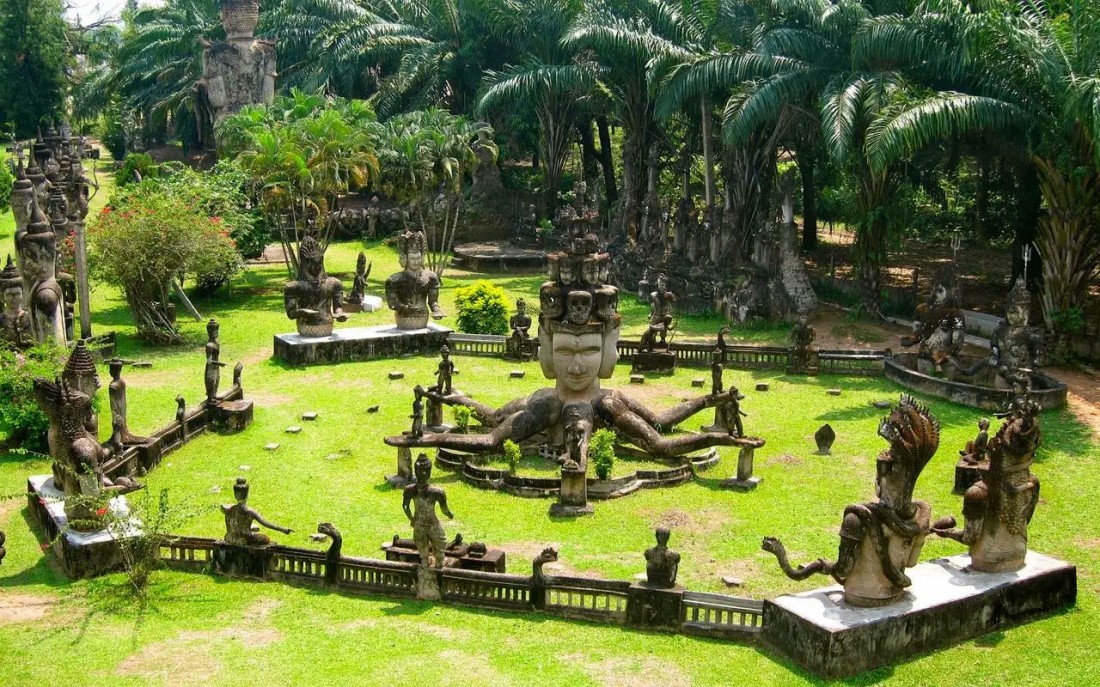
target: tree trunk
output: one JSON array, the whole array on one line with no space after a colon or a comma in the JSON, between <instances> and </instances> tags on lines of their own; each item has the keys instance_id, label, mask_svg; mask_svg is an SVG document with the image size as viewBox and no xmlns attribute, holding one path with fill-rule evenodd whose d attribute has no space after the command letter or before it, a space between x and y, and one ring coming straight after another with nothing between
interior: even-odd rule
<instances>
[{"instance_id":1,"label":"tree trunk","mask_svg":"<svg viewBox=\"0 0 1100 687\"><path fill-rule=\"evenodd\" d=\"M990 155L984 149L980 149L976 155L977 171L977 181L975 197L975 215L976 235L988 240L992 237L993 232L989 220Z\"/></svg>"},{"instance_id":2,"label":"tree trunk","mask_svg":"<svg viewBox=\"0 0 1100 687\"><path fill-rule=\"evenodd\" d=\"M1019 185L1017 196L1017 207L1012 256L1012 284L1024 270L1023 247L1030 244L1034 245L1038 230L1042 201L1038 173L1034 164L1029 160L1024 162L1018 173ZM1041 280L1043 258L1036 250L1032 250L1028 267L1028 273L1025 278L1029 289L1036 290Z\"/></svg>"},{"instance_id":3,"label":"tree trunk","mask_svg":"<svg viewBox=\"0 0 1100 687\"><path fill-rule=\"evenodd\" d=\"M800 151L796 158L802 182L803 208L803 221L802 244L803 250L813 250L817 244L817 217L814 151L812 147L808 150Z\"/></svg>"},{"instance_id":4,"label":"tree trunk","mask_svg":"<svg viewBox=\"0 0 1100 687\"><path fill-rule=\"evenodd\" d=\"M709 97L705 95L701 99L701 132L704 163L705 185L705 202L707 209L714 206L714 170L715 166L711 128L711 118Z\"/></svg>"},{"instance_id":5,"label":"tree trunk","mask_svg":"<svg viewBox=\"0 0 1100 687\"><path fill-rule=\"evenodd\" d=\"M607 201L609 206L617 200L618 195L616 187L616 183L608 121L606 116L601 116L596 118L598 133L600 141L600 163L602 167Z\"/></svg>"},{"instance_id":6,"label":"tree trunk","mask_svg":"<svg viewBox=\"0 0 1100 687\"><path fill-rule=\"evenodd\" d=\"M579 132L582 151L582 161L585 179L593 181L596 179L599 173L595 143L592 128L592 124L591 119L578 123L577 127Z\"/></svg>"}]
</instances>

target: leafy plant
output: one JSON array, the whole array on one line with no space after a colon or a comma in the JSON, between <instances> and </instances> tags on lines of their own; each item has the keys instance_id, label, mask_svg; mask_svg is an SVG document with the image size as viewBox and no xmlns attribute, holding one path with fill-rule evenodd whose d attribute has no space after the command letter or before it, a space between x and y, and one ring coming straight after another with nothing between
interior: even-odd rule
<instances>
[{"instance_id":1,"label":"leafy plant","mask_svg":"<svg viewBox=\"0 0 1100 687\"><path fill-rule=\"evenodd\" d=\"M62 372L67 356L65 349L50 342L32 347L21 354L0 347L0 398L4 399L0 406L0 431L8 435L7 444L25 449L43 452L47 449L48 420L35 401L33 393L33 380L37 377L53 379Z\"/></svg>"},{"instance_id":2,"label":"leafy plant","mask_svg":"<svg viewBox=\"0 0 1100 687\"><path fill-rule=\"evenodd\" d=\"M590 438L588 450L588 457L593 463L598 479L605 480L610 477L615 461L614 446L616 437L613 431L605 428L596 431Z\"/></svg>"},{"instance_id":3,"label":"leafy plant","mask_svg":"<svg viewBox=\"0 0 1100 687\"><path fill-rule=\"evenodd\" d=\"M515 474L518 468L522 456L520 447L517 443L509 439L504 442L503 447L503 454L509 466L510 473Z\"/></svg>"},{"instance_id":4,"label":"leafy plant","mask_svg":"<svg viewBox=\"0 0 1100 687\"><path fill-rule=\"evenodd\" d=\"M454 406L452 410L456 426L460 433L466 433L469 427L472 414L471 409L465 406Z\"/></svg>"},{"instance_id":5,"label":"leafy plant","mask_svg":"<svg viewBox=\"0 0 1100 687\"><path fill-rule=\"evenodd\" d=\"M476 334L505 334L508 330L508 314L511 310L512 306L502 288L486 280L480 280L475 283L457 290L455 300L458 313L458 323L460 331Z\"/></svg>"},{"instance_id":6,"label":"leafy plant","mask_svg":"<svg viewBox=\"0 0 1100 687\"><path fill-rule=\"evenodd\" d=\"M0 211L7 211L11 206L11 189L14 179L8 164L0 164Z\"/></svg>"},{"instance_id":7,"label":"leafy plant","mask_svg":"<svg viewBox=\"0 0 1100 687\"><path fill-rule=\"evenodd\" d=\"M116 186L120 187L140 182L134 172L140 175L141 181L159 176L160 168L148 153L128 153L122 165L115 174Z\"/></svg>"}]
</instances>

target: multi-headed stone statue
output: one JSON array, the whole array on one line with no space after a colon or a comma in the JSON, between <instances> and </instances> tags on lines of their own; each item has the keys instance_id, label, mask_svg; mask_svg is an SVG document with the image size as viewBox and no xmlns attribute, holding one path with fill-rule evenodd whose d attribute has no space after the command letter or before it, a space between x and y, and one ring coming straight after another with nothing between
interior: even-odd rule
<instances>
[{"instance_id":1,"label":"multi-headed stone statue","mask_svg":"<svg viewBox=\"0 0 1100 687\"><path fill-rule=\"evenodd\" d=\"M420 565L427 569L431 558L435 568L444 567L446 543L444 531L436 513L436 504L449 519L454 517L448 506L445 492L442 488L429 485L432 469L432 465L426 454L421 453L416 460L414 466L416 481L404 488L402 507L412 526L415 544L420 557Z\"/></svg>"},{"instance_id":2,"label":"multi-headed stone statue","mask_svg":"<svg viewBox=\"0 0 1100 687\"><path fill-rule=\"evenodd\" d=\"M440 284L439 276L433 271L424 269L427 249L427 240L421 231L407 231L398 238L399 261L403 271L390 275L385 284L386 299L389 308L395 311L395 318L398 329L412 330L425 328L430 317L438 320L444 318L445 314L440 308L438 300Z\"/></svg>"},{"instance_id":3,"label":"multi-headed stone statue","mask_svg":"<svg viewBox=\"0 0 1100 687\"><path fill-rule=\"evenodd\" d=\"M226 526L225 543L246 546L265 546L271 543L270 537L252 530L252 523L257 523L269 529L286 534L292 534L291 528L282 527L265 520L260 514L247 503L250 488L246 478L237 478L233 487L234 496L236 500L235 504L221 506Z\"/></svg>"},{"instance_id":4,"label":"multi-headed stone statue","mask_svg":"<svg viewBox=\"0 0 1100 687\"><path fill-rule=\"evenodd\" d=\"M345 322L347 318L343 311L343 285L338 279L328 276L324 267L324 251L318 241L308 234L299 244L298 265L298 279L287 284L284 289L284 305L287 316L296 322L299 335L310 337L322 337L332 335L334 321Z\"/></svg>"},{"instance_id":5,"label":"multi-headed stone statue","mask_svg":"<svg viewBox=\"0 0 1100 687\"><path fill-rule=\"evenodd\" d=\"M1040 441L1039 406L1024 395L1016 398L1012 403L997 434L989 441L986 453L989 465L982 479L965 491L963 506L964 529L955 529L955 517L940 518L932 527L937 535L955 540L969 547L971 569L982 572L1010 572L1024 568L1028 539L1027 529L1039 500L1039 481L1029 471Z\"/></svg>"},{"instance_id":6,"label":"multi-headed stone statue","mask_svg":"<svg viewBox=\"0 0 1100 687\"><path fill-rule=\"evenodd\" d=\"M660 413L618 391L601 389L600 381L612 376L618 356L617 347L621 318L618 309L618 290L606 282L610 256L599 251L594 233L582 237L570 236L567 251L548 255L551 279L540 288L539 339L539 361L544 375L556 385L495 409L456 393L444 398L431 389L425 393L445 403L468 406L488 432L463 434L427 432L418 439L407 435L387 437L386 443L396 446L437 446L477 452L499 451L507 439L519 443L545 433L549 444L560 449L564 446L565 408L574 404L585 408L583 416L593 418L593 430L609 426L624 440L660 458L678 456L715 445L763 446L762 439L731 436L728 432L709 432L668 435L661 433L708 407L716 407L734 400L727 394L708 395L688 401Z\"/></svg>"},{"instance_id":7,"label":"multi-headed stone statue","mask_svg":"<svg viewBox=\"0 0 1100 687\"><path fill-rule=\"evenodd\" d=\"M785 549L778 539L766 536L761 548L775 555L784 572L792 579L803 580L816 573L829 575L844 586L844 600L853 606L870 607L886 605L898 600L911 583L904 569L916 565L925 539L930 530L930 506L926 503L912 498L915 482L938 448L940 433L939 423L926 408L904 394L899 404L880 424L879 433L891 446L877 458L876 501L846 507L840 533L841 541L836 562L829 562L822 558L796 568L789 564Z\"/></svg>"}]
</instances>

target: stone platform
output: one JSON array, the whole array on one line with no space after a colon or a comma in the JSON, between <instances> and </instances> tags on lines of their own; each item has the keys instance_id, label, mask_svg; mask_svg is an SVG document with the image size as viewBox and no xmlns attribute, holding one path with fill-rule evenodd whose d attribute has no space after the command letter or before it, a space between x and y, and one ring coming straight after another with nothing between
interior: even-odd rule
<instances>
[{"instance_id":1,"label":"stone platform","mask_svg":"<svg viewBox=\"0 0 1100 687\"><path fill-rule=\"evenodd\" d=\"M124 495L112 498L108 505L116 522L126 523L113 532L106 529L88 532L81 532L69 529L64 507L64 494L54 487L53 477L48 475L36 475L28 478L28 497L29 511L43 531L48 544L68 577L75 579L94 577L121 569L123 562L118 540L140 534L139 523L130 516L129 506Z\"/></svg>"},{"instance_id":2,"label":"stone platform","mask_svg":"<svg viewBox=\"0 0 1100 687\"><path fill-rule=\"evenodd\" d=\"M381 297L372 295L363 295L361 303L353 303L349 301L345 301L343 305L343 309L345 313L371 313L382 309L383 302Z\"/></svg>"},{"instance_id":3,"label":"stone platform","mask_svg":"<svg viewBox=\"0 0 1100 687\"><path fill-rule=\"evenodd\" d=\"M764 603L764 642L816 675L828 679L847 677L918 654L957 643L1076 603L1077 584L1075 566L1029 550L1024 569L1009 573L967 572L971 557L965 554L923 562L906 571L913 583L899 602L880 608L856 608L842 601L842 587L838 585L782 596Z\"/></svg>"},{"instance_id":4,"label":"stone platform","mask_svg":"<svg viewBox=\"0 0 1100 687\"><path fill-rule=\"evenodd\" d=\"M454 247L456 265L471 271L507 271L511 268L545 268L547 251L537 248L514 247L507 239L502 241L492 241L464 243Z\"/></svg>"},{"instance_id":5,"label":"stone platform","mask_svg":"<svg viewBox=\"0 0 1100 687\"><path fill-rule=\"evenodd\" d=\"M385 325L336 329L332 335L324 337L306 337L293 333L274 335L274 357L292 365L327 364L395 357L408 354L437 353L453 330L430 321L424 329L402 330L393 325Z\"/></svg>"}]
</instances>

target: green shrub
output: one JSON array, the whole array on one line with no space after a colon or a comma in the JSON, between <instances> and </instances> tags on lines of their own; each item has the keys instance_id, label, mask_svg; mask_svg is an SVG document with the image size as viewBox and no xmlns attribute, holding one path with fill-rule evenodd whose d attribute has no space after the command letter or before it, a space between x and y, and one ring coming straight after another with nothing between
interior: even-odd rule
<instances>
[{"instance_id":1,"label":"green shrub","mask_svg":"<svg viewBox=\"0 0 1100 687\"><path fill-rule=\"evenodd\" d=\"M476 334L504 334L508 332L508 319L512 306L502 288L486 280L480 280L475 283L457 290L455 300L458 313L458 324L460 331Z\"/></svg>"},{"instance_id":2,"label":"green shrub","mask_svg":"<svg viewBox=\"0 0 1100 687\"><path fill-rule=\"evenodd\" d=\"M503 447L503 454L508 463L510 472L514 474L517 470L522 456L521 449L517 443L509 439L504 442Z\"/></svg>"},{"instance_id":3,"label":"green shrub","mask_svg":"<svg viewBox=\"0 0 1100 687\"><path fill-rule=\"evenodd\" d=\"M7 434L7 443L11 446L46 453L49 423L48 419L35 402L33 392L33 380L37 377L44 377L52 380L62 372L67 355L65 349L51 342L33 347L20 354L0 347L0 398L4 399L0 406L0 431Z\"/></svg>"},{"instance_id":4,"label":"green shrub","mask_svg":"<svg viewBox=\"0 0 1100 687\"><path fill-rule=\"evenodd\" d=\"M147 153L128 153L121 167L115 173L116 186L121 187L137 183L134 174L139 173L143 181L158 177L161 169Z\"/></svg>"},{"instance_id":5,"label":"green shrub","mask_svg":"<svg viewBox=\"0 0 1100 687\"><path fill-rule=\"evenodd\" d=\"M14 177L8 164L0 164L0 212L4 212L11 208L11 189L14 182Z\"/></svg>"},{"instance_id":6,"label":"green shrub","mask_svg":"<svg viewBox=\"0 0 1100 687\"><path fill-rule=\"evenodd\" d=\"M156 343L178 343L181 339L178 329L168 316L166 304L170 302L171 281L183 275L192 276L197 284L204 285L223 281L242 267L228 231L219 219L205 214L201 208L161 187L156 180L121 189L89 225L91 268L101 279L121 288L132 313L140 336Z\"/></svg>"},{"instance_id":7,"label":"green shrub","mask_svg":"<svg viewBox=\"0 0 1100 687\"><path fill-rule=\"evenodd\" d=\"M454 406L452 410L456 426L461 433L465 433L468 429L472 413L469 407L463 406Z\"/></svg>"},{"instance_id":8,"label":"green shrub","mask_svg":"<svg viewBox=\"0 0 1100 687\"><path fill-rule=\"evenodd\" d=\"M613 431L606 429L600 429L593 434L589 442L588 457L592 461L598 478L604 481L610 477L615 460L614 448L616 437Z\"/></svg>"}]
</instances>

